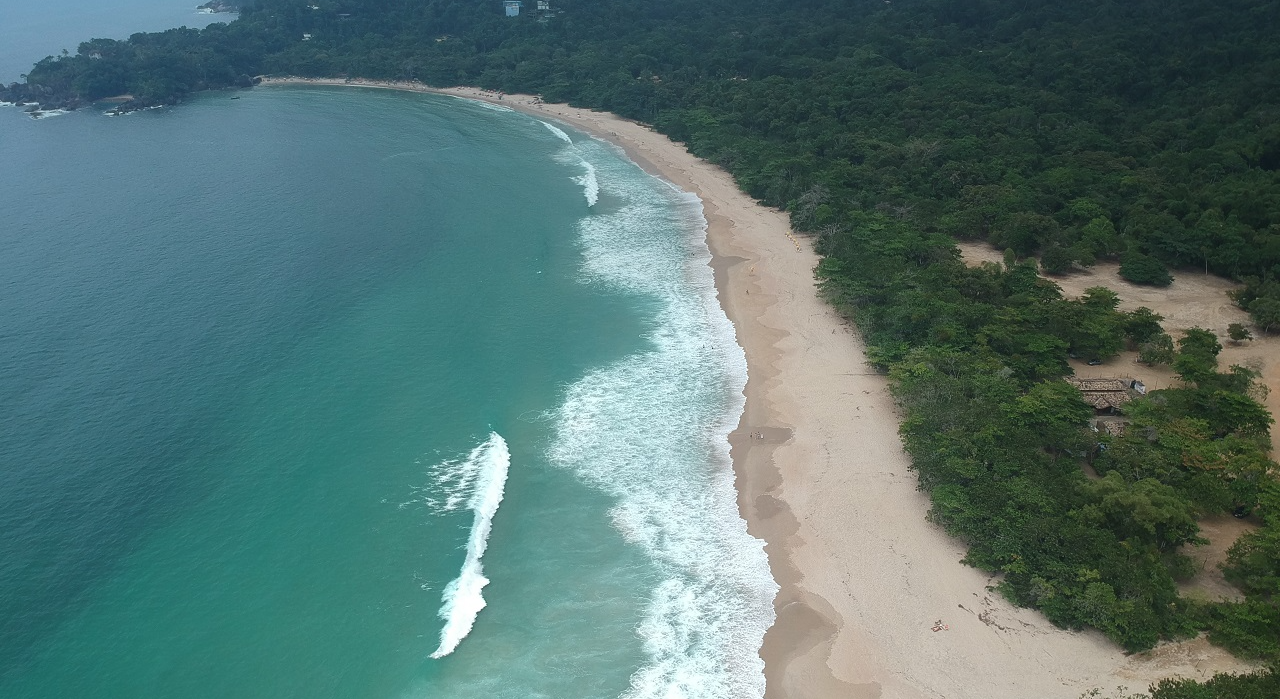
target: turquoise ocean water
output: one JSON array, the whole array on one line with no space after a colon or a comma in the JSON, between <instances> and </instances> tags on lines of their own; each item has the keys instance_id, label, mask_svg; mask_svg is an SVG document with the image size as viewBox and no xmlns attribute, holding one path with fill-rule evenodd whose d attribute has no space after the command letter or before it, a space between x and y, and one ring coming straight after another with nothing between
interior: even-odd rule
<instances>
[{"instance_id":1,"label":"turquoise ocean water","mask_svg":"<svg viewBox=\"0 0 1280 699\"><path fill-rule=\"evenodd\" d=\"M0 545L0 697L748 697L763 693L758 651L775 591L761 548L738 517L724 436L738 421L746 364L714 296L699 203L629 163L610 146L533 117L452 98L345 89L263 88L205 95L179 107L111 118L93 109L40 120L0 108Z\"/></svg>"}]
</instances>

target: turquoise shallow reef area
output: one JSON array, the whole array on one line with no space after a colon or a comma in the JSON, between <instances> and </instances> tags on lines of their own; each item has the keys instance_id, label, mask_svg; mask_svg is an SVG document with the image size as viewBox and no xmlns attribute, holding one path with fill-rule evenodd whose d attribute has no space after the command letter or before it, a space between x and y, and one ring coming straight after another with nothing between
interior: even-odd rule
<instances>
[{"instance_id":1,"label":"turquoise shallow reef area","mask_svg":"<svg viewBox=\"0 0 1280 699\"><path fill-rule=\"evenodd\" d=\"M0 109L0 275L5 285L0 304L0 454L0 697L660 697L737 697L762 691L758 644L770 620L773 586L761 548L738 518L725 437L740 415L746 363L714 295L700 204L596 140L527 115L453 98L356 89L276 87L203 95L180 106L108 118L99 108L36 120L13 108Z\"/></svg>"}]
</instances>

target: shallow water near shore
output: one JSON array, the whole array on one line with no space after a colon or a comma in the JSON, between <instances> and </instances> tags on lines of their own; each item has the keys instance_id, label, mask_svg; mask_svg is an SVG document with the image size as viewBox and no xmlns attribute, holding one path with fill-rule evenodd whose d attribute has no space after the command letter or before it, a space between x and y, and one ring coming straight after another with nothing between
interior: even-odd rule
<instances>
[{"instance_id":1,"label":"shallow water near shore","mask_svg":"<svg viewBox=\"0 0 1280 699\"><path fill-rule=\"evenodd\" d=\"M4 434L0 522L0 696L616 697L740 697L762 692L758 641L770 621L773 586L762 551L737 515L725 435L737 421L746 366L714 296L698 202L645 173L604 144L525 115L445 97L343 89L273 88L202 96L181 107L108 118L92 110L36 121L11 108L0 110L5 297L0 308Z\"/></svg>"}]
</instances>

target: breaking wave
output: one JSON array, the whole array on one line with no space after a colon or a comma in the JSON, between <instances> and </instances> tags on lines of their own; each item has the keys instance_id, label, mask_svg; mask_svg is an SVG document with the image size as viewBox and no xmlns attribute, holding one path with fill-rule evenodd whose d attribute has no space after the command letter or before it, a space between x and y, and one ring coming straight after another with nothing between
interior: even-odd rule
<instances>
[{"instance_id":1,"label":"breaking wave","mask_svg":"<svg viewBox=\"0 0 1280 699\"><path fill-rule=\"evenodd\" d=\"M573 178L574 182L582 187L589 207L594 207L598 202L600 189L595 166L584 156L582 151L567 133L550 123L542 121L543 125L561 140L567 144L567 148L556 158L560 161L579 166L584 170L584 174Z\"/></svg>"},{"instance_id":2,"label":"breaking wave","mask_svg":"<svg viewBox=\"0 0 1280 699\"><path fill-rule=\"evenodd\" d=\"M480 107L489 110L499 112L514 112L517 110L504 106L495 104L483 99L478 99L461 95L452 95L449 96Z\"/></svg>"},{"instance_id":3,"label":"breaking wave","mask_svg":"<svg viewBox=\"0 0 1280 699\"><path fill-rule=\"evenodd\" d=\"M540 122L549 130L561 140L568 144L573 145L573 142L570 136L565 132L552 124L545 122Z\"/></svg>"},{"instance_id":4,"label":"breaking wave","mask_svg":"<svg viewBox=\"0 0 1280 699\"><path fill-rule=\"evenodd\" d=\"M589 206L595 206L599 198L599 185L594 166L589 162L583 159L581 163L585 170L584 175L574 178L574 182L578 184L584 188L584 194Z\"/></svg>"},{"instance_id":5,"label":"breaking wave","mask_svg":"<svg viewBox=\"0 0 1280 699\"><path fill-rule=\"evenodd\" d=\"M482 444L471 451L465 459L443 462L434 468L437 486L445 497L443 502L433 503L438 511L452 511L464 504L475 513L467 544L466 557L459 576L447 585L442 596L443 603L438 615L445 620L438 648L429 656L437 659L451 654L469 633L479 613L486 605L481 591L490 581L484 576L481 560L486 550L493 518L502 501L510 463L510 453L505 440L495 432Z\"/></svg>"},{"instance_id":6,"label":"breaking wave","mask_svg":"<svg viewBox=\"0 0 1280 699\"><path fill-rule=\"evenodd\" d=\"M610 199L621 202L617 211L597 213L580 221L584 281L653 299L658 308L649 337L651 348L594 371L569 387L564 402L554 414L555 434L547 455L553 464L576 472L585 482L616 498L610 516L627 540L643 550L661 575L638 629L648 660L633 675L624 699L737 699L764 695L763 664L758 653L765 632L774 620L772 602L777 590L760 540L749 535L739 512L727 437L742 413L746 360L716 297L700 202L605 151L606 144L590 141L574 147L602 171Z\"/></svg>"},{"instance_id":7,"label":"breaking wave","mask_svg":"<svg viewBox=\"0 0 1280 699\"><path fill-rule=\"evenodd\" d=\"M472 100L477 104L483 108L499 112L514 112L514 109L482 100Z\"/></svg>"},{"instance_id":8,"label":"breaking wave","mask_svg":"<svg viewBox=\"0 0 1280 699\"><path fill-rule=\"evenodd\" d=\"M70 110L60 109L55 109L51 110L37 110L29 112L30 117L33 119L46 119L65 115L71 113Z\"/></svg>"}]
</instances>

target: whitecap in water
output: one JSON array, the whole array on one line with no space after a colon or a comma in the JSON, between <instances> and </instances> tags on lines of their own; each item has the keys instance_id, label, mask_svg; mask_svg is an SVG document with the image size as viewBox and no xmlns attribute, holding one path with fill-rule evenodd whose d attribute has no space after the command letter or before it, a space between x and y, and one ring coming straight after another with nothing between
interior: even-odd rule
<instances>
[{"instance_id":1,"label":"whitecap in water","mask_svg":"<svg viewBox=\"0 0 1280 699\"><path fill-rule=\"evenodd\" d=\"M475 513L466 548L466 557L459 576L447 585L442 595L442 605L438 615L445 621L437 650L429 656L437 659L450 655L470 632L480 611L487 605L481 592L490 581L484 575L481 560L486 550L494 516L502 501L510 463L510 453L505 440L495 432L463 459L443 462L433 468L436 484L446 498L435 505L438 511L456 511L463 503Z\"/></svg>"},{"instance_id":2,"label":"whitecap in water","mask_svg":"<svg viewBox=\"0 0 1280 699\"><path fill-rule=\"evenodd\" d=\"M568 146L556 158L567 164L575 165L583 169L583 175L572 178L575 183L582 187L589 207L594 207L598 201L600 190L596 168L584 155L568 134L561 129L550 123L541 121L544 126Z\"/></svg>"}]
</instances>

